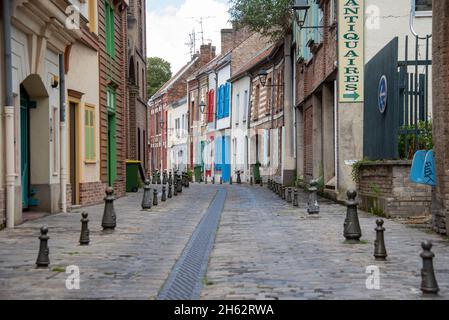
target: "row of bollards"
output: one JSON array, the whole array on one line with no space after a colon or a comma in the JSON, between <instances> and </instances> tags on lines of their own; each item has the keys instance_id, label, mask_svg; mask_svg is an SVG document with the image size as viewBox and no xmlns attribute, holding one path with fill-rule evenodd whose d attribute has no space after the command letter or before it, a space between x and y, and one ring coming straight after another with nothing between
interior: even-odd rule
<instances>
[{"instance_id":1,"label":"row of bollards","mask_svg":"<svg viewBox=\"0 0 449 320\"><path fill-rule=\"evenodd\" d=\"M180 173L176 171L173 176L171 171L168 175L165 171L162 176L162 182L158 172L153 172L144 183L144 191L141 206L143 210L149 210L154 206L158 206L158 191L156 187L154 189L150 186L152 181L154 185L162 184L161 202L165 202L175 196L182 192L183 186L189 188L189 180L187 172ZM108 187L105 191L106 195L104 199L105 205L101 224L103 231L108 232L115 230L116 226L116 214L114 206L115 197L114 196L114 191L112 187ZM43 226L40 230L39 242L40 242L38 255L36 263L37 268L47 268L50 264L48 240L51 238L47 235L49 230L48 226ZM79 242L80 246L86 246L90 244L90 233L88 225L89 221L87 212L82 212L81 227ZM168 185L168 195L167 192L167 183Z\"/></svg>"},{"instance_id":2,"label":"row of bollards","mask_svg":"<svg viewBox=\"0 0 449 320\"><path fill-rule=\"evenodd\" d=\"M357 194L356 190L348 190L346 203L347 211L344 226L343 234L347 243L360 243L362 235L358 214L358 204L356 200ZM421 276L422 280L420 290L425 294L437 294L439 290L435 275L433 264L434 253L431 251L432 243L428 241L421 244L423 250L420 256L423 261L423 267L421 271ZM286 187L272 179L268 179L267 188L295 207L299 207L298 188ZM376 219L376 238L374 242L374 257L376 261L386 261L388 255L386 248L384 235L385 231L383 219ZM317 192L317 181L313 179L310 183L308 190L307 212L311 215L318 214L320 210Z\"/></svg>"}]
</instances>

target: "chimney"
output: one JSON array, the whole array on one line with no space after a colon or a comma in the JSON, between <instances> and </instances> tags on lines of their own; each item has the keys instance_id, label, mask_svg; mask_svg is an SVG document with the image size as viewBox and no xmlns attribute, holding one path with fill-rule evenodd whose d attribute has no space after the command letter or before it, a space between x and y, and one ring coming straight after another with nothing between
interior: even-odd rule
<instances>
[{"instance_id":1,"label":"chimney","mask_svg":"<svg viewBox=\"0 0 449 320\"><path fill-rule=\"evenodd\" d=\"M246 27L240 28L237 29L234 25L232 29L222 29L221 32L221 51L223 54L239 45L248 38L251 34L250 30Z\"/></svg>"},{"instance_id":2,"label":"chimney","mask_svg":"<svg viewBox=\"0 0 449 320\"><path fill-rule=\"evenodd\" d=\"M211 61L215 56L216 48L210 43L206 45L201 45L200 50L200 55L201 65L204 65Z\"/></svg>"}]
</instances>

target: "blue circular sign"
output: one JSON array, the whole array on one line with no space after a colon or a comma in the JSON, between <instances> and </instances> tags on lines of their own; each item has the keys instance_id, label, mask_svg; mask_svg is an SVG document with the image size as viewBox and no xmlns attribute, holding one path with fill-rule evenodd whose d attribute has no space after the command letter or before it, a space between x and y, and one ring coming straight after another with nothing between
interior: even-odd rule
<instances>
[{"instance_id":1,"label":"blue circular sign","mask_svg":"<svg viewBox=\"0 0 449 320\"><path fill-rule=\"evenodd\" d=\"M388 88L387 77L384 75L383 75L380 80L379 84L378 97L378 106L380 113L384 113L386 109L387 105Z\"/></svg>"}]
</instances>

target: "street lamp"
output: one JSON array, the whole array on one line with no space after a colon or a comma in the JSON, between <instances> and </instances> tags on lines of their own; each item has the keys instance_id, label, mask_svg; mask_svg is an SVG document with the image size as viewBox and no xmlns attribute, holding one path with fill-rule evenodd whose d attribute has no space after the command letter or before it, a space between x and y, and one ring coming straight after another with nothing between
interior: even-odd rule
<instances>
[{"instance_id":1,"label":"street lamp","mask_svg":"<svg viewBox=\"0 0 449 320\"><path fill-rule=\"evenodd\" d=\"M205 109L206 105L204 101L203 100L201 101L199 107L200 105L200 110L202 114L205 114Z\"/></svg>"},{"instance_id":2,"label":"street lamp","mask_svg":"<svg viewBox=\"0 0 449 320\"><path fill-rule=\"evenodd\" d=\"M261 82L262 87L265 87L267 81L268 71L267 73L266 69L260 69L259 74L258 72L259 80L260 84Z\"/></svg>"},{"instance_id":3,"label":"street lamp","mask_svg":"<svg viewBox=\"0 0 449 320\"><path fill-rule=\"evenodd\" d=\"M282 87L285 85L283 84L275 85L277 84L272 85L268 85L266 84L267 82L268 73L267 70L262 68L258 73L259 81L263 88L264 87L266 86L271 87Z\"/></svg>"},{"instance_id":4,"label":"street lamp","mask_svg":"<svg viewBox=\"0 0 449 320\"><path fill-rule=\"evenodd\" d=\"M303 28L307 17L308 10L310 9L310 5L308 4L308 0L295 0L295 4L292 7L295 17L297 23L300 28Z\"/></svg>"}]
</instances>

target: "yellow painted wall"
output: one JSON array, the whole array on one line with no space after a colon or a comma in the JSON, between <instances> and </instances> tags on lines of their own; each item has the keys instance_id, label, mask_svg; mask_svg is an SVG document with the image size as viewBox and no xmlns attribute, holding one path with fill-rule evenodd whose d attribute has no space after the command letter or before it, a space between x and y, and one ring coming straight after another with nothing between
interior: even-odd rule
<instances>
[{"instance_id":1,"label":"yellow painted wall","mask_svg":"<svg viewBox=\"0 0 449 320\"><path fill-rule=\"evenodd\" d=\"M66 88L78 91L84 93L80 102L79 113L79 122L80 126L78 129L79 134L78 138L80 142L79 154L80 170L80 183L95 182L100 181L100 164L99 160L100 150L99 135L100 137L99 124L99 77L98 54L97 52L85 46L78 42L76 42L71 49L69 64L69 71L66 77ZM95 162L85 162L85 141L84 118L85 104L95 106L95 137L96 157ZM67 109L67 124L69 124L69 115ZM70 147L68 149L68 162L70 158ZM69 139L66 144L69 146ZM67 102L67 108L70 106ZM69 163L66 164L70 168ZM68 127L68 133L70 132Z\"/></svg>"}]
</instances>

